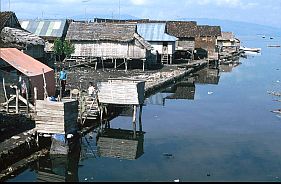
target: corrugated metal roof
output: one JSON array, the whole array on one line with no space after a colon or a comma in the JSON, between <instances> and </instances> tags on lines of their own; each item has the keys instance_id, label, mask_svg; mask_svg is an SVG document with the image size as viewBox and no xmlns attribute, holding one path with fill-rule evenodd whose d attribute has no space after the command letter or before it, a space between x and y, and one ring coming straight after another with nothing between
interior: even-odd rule
<instances>
[{"instance_id":1,"label":"corrugated metal roof","mask_svg":"<svg viewBox=\"0 0 281 184\"><path fill-rule=\"evenodd\" d=\"M165 23L141 23L137 24L137 30L140 35L147 41L176 41L177 39L176 37L172 36L169 35L165 33L165 29L166 25Z\"/></svg>"},{"instance_id":2,"label":"corrugated metal roof","mask_svg":"<svg viewBox=\"0 0 281 184\"><path fill-rule=\"evenodd\" d=\"M0 58L4 60L4 61L8 63L15 68L25 75L30 77L33 76L42 75L42 70L43 68L45 73L52 71L54 69L52 69L46 65L35 59L27 55L15 48L0 48Z\"/></svg>"},{"instance_id":3,"label":"corrugated metal roof","mask_svg":"<svg viewBox=\"0 0 281 184\"><path fill-rule=\"evenodd\" d=\"M60 19L56 20L20 20L20 23L23 29L27 30L30 32L42 37L62 37L63 35L64 29L66 25L66 20Z\"/></svg>"}]
</instances>

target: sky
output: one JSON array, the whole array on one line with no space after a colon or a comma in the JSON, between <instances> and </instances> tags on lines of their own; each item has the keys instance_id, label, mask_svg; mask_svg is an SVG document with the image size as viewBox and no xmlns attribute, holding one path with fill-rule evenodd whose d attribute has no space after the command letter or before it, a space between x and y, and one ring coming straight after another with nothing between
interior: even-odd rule
<instances>
[{"instance_id":1,"label":"sky","mask_svg":"<svg viewBox=\"0 0 281 184\"><path fill-rule=\"evenodd\" d=\"M175 20L183 18L203 18L227 20L248 22L275 27L281 28L281 0L23 0L1 0L1 11L14 11L19 19L28 18L70 18L80 16L88 19L89 20L95 17L99 17L106 14L108 18L118 19L119 15L130 15L139 18L147 18L157 20Z\"/></svg>"}]
</instances>

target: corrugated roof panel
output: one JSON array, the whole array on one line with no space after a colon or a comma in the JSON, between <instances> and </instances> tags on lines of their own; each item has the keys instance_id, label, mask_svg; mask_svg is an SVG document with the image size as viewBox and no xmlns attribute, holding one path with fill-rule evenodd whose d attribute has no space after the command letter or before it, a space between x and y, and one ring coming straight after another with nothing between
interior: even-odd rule
<instances>
[{"instance_id":1,"label":"corrugated roof panel","mask_svg":"<svg viewBox=\"0 0 281 184\"><path fill-rule=\"evenodd\" d=\"M47 72L52 71L52 69L46 65L27 55L20 51L15 48L0 48L1 54L1 58L8 63L21 72L25 75L28 76L33 76L42 75L42 69L44 69L44 72L47 73Z\"/></svg>"},{"instance_id":2,"label":"corrugated roof panel","mask_svg":"<svg viewBox=\"0 0 281 184\"><path fill-rule=\"evenodd\" d=\"M43 26L39 34L40 35L46 35L47 32L50 24L50 22L44 22Z\"/></svg>"},{"instance_id":3,"label":"corrugated roof panel","mask_svg":"<svg viewBox=\"0 0 281 184\"><path fill-rule=\"evenodd\" d=\"M24 21L21 23L21 27L24 29L27 29L29 22L30 21Z\"/></svg>"},{"instance_id":4,"label":"corrugated roof panel","mask_svg":"<svg viewBox=\"0 0 281 184\"><path fill-rule=\"evenodd\" d=\"M41 31L43 27L44 23L42 20L40 23L39 21L39 24L37 28L36 29L35 33L36 35L40 35Z\"/></svg>"},{"instance_id":5,"label":"corrugated roof panel","mask_svg":"<svg viewBox=\"0 0 281 184\"><path fill-rule=\"evenodd\" d=\"M165 28L166 24L164 23L139 23L141 24L137 24L137 29L139 34L147 41L176 41L177 39L176 37L172 36L169 35L165 33Z\"/></svg>"},{"instance_id":6,"label":"corrugated roof panel","mask_svg":"<svg viewBox=\"0 0 281 184\"><path fill-rule=\"evenodd\" d=\"M27 21L29 22L25 29L32 33L33 33L39 36L52 37L61 37L63 36L63 32L66 25L66 20L62 19L64 20L22 20L19 22L23 25L25 25Z\"/></svg>"},{"instance_id":7,"label":"corrugated roof panel","mask_svg":"<svg viewBox=\"0 0 281 184\"><path fill-rule=\"evenodd\" d=\"M50 36L52 35L52 33L55 22L50 22L48 26L48 28L45 34L43 35Z\"/></svg>"}]
</instances>

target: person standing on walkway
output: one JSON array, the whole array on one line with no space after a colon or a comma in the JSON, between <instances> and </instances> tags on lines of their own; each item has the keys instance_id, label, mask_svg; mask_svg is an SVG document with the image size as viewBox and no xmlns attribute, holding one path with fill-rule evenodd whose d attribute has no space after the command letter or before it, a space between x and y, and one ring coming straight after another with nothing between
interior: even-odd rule
<instances>
[{"instance_id":1,"label":"person standing on walkway","mask_svg":"<svg viewBox=\"0 0 281 184\"><path fill-rule=\"evenodd\" d=\"M65 89L67 77L67 74L64 68L60 71L59 77L61 86L61 94L62 92L61 96L62 98L65 92Z\"/></svg>"}]
</instances>

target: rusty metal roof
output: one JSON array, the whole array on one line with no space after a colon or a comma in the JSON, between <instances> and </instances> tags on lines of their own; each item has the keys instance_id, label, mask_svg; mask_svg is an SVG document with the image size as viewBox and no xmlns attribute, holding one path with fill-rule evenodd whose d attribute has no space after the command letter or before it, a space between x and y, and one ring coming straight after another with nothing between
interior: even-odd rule
<instances>
[{"instance_id":1,"label":"rusty metal roof","mask_svg":"<svg viewBox=\"0 0 281 184\"><path fill-rule=\"evenodd\" d=\"M0 48L0 58L4 60L4 61L8 63L15 68L25 75L31 77L29 76L33 76L42 75L43 71L42 69L44 69L44 73L46 73L51 71L54 69L52 69L46 65L35 59L22 52L15 48Z\"/></svg>"}]
</instances>

